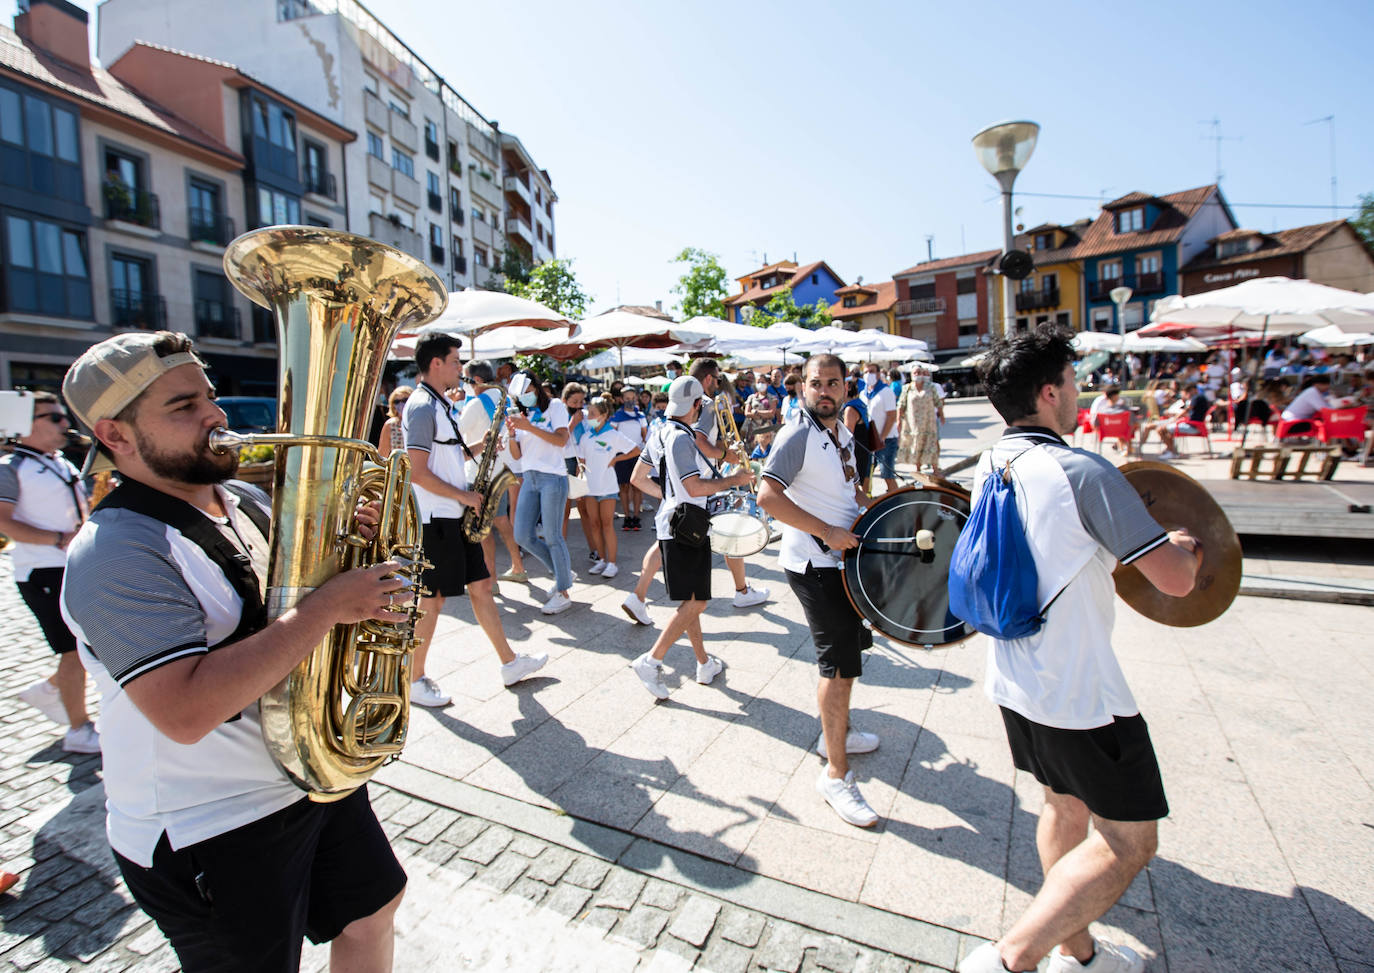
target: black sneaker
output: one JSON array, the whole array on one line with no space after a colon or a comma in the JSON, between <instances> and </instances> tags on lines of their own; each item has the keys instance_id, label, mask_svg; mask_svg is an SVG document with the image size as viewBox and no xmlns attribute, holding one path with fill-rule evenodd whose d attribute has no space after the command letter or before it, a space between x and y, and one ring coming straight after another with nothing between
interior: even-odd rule
<instances>
[{"instance_id":1,"label":"black sneaker","mask_svg":"<svg viewBox=\"0 0 1374 973\"><path fill-rule=\"evenodd\" d=\"M631 521L631 530L636 531L641 530L641 518L638 516L634 516Z\"/></svg>"},{"instance_id":2,"label":"black sneaker","mask_svg":"<svg viewBox=\"0 0 1374 973\"><path fill-rule=\"evenodd\" d=\"M622 530L626 532L634 530L634 519L628 515L624 517L622 525Z\"/></svg>"}]
</instances>

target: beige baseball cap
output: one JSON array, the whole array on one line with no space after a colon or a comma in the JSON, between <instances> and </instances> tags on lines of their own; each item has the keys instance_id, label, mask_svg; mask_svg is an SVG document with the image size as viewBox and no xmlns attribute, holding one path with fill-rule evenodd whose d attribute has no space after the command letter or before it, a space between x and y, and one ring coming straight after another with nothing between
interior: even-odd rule
<instances>
[{"instance_id":1,"label":"beige baseball cap","mask_svg":"<svg viewBox=\"0 0 1374 973\"><path fill-rule=\"evenodd\" d=\"M160 377L175 368L188 364L203 364L193 352L177 352L164 357L158 355L154 345L167 332L130 332L111 337L91 347L72 364L64 377L62 391L67 405L86 429L92 431L96 422L116 416ZM93 473L114 469L112 459L97 445L92 446L92 455L87 461L86 472Z\"/></svg>"}]
</instances>

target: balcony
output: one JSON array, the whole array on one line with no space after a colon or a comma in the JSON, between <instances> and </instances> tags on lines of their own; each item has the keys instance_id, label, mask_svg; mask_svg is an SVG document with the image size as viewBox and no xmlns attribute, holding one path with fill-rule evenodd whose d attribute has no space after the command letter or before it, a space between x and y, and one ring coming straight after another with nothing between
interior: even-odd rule
<instances>
[{"instance_id":1,"label":"balcony","mask_svg":"<svg viewBox=\"0 0 1374 973\"><path fill-rule=\"evenodd\" d=\"M1110 278L1089 283L1089 295L1091 300L1098 301L1107 301L1111 299L1110 294L1111 290L1123 284L1124 280L1120 278Z\"/></svg>"},{"instance_id":2,"label":"balcony","mask_svg":"<svg viewBox=\"0 0 1374 973\"><path fill-rule=\"evenodd\" d=\"M380 97L374 93L369 91L364 95L364 110L366 123L381 132L387 131L389 124L389 116L393 114L385 103L381 101Z\"/></svg>"},{"instance_id":3,"label":"balcony","mask_svg":"<svg viewBox=\"0 0 1374 973\"><path fill-rule=\"evenodd\" d=\"M508 236L517 239L523 239L527 245L532 246L536 240L528 219L512 211L507 211L506 216L506 232Z\"/></svg>"},{"instance_id":4,"label":"balcony","mask_svg":"<svg viewBox=\"0 0 1374 973\"><path fill-rule=\"evenodd\" d=\"M447 157L447 163L450 173L461 178L463 174L462 164L456 152L450 151Z\"/></svg>"},{"instance_id":5,"label":"balcony","mask_svg":"<svg viewBox=\"0 0 1374 973\"><path fill-rule=\"evenodd\" d=\"M337 185L335 175L320 168L307 166L303 173L305 188L305 193L328 199L332 201L337 201Z\"/></svg>"},{"instance_id":6,"label":"balcony","mask_svg":"<svg viewBox=\"0 0 1374 973\"><path fill-rule=\"evenodd\" d=\"M233 219L210 209L198 207L190 207L188 211L188 235L191 242L209 244L220 247L226 246L235 236L235 225Z\"/></svg>"},{"instance_id":7,"label":"balcony","mask_svg":"<svg viewBox=\"0 0 1374 973\"><path fill-rule=\"evenodd\" d=\"M1015 307L1018 312L1058 307L1060 295L1058 287L1018 292L1015 297Z\"/></svg>"},{"instance_id":8,"label":"balcony","mask_svg":"<svg viewBox=\"0 0 1374 973\"><path fill-rule=\"evenodd\" d=\"M1158 271L1137 274L1133 290L1138 294L1145 294L1158 293L1165 290L1165 284L1163 272Z\"/></svg>"},{"instance_id":9,"label":"balcony","mask_svg":"<svg viewBox=\"0 0 1374 973\"><path fill-rule=\"evenodd\" d=\"M454 271L459 274L467 274L467 258L463 255L454 255L453 262Z\"/></svg>"},{"instance_id":10,"label":"balcony","mask_svg":"<svg viewBox=\"0 0 1374 973\"><path fill-rule=\"evenodd\" d=\"M406 175L400 169L392 169L391 192L399 199L414 207L419 208L422 190L418 181Z\"/></svg>"},{"instance_id":11,"label":"balcony","mask_svg":"<svg viewBox=\"0 0 1374 973\"><path fill-rule=\"evenodd\" d=\"M528 185L517 175L507 175L504 179L504 188L507 193L515 195L528 206L533 206L532 195Z\"/></svg>"},{"instance_id":12,"label":"balcony","mask_svg":"<svg viewBox=\"0 0 1374 973\"><path fill-rule=\"evenodd\" d=\"M419 144L419 130L415 124L396 111L389 111L389 123L388 127L392 142L412 152L416 150Z\"/></svg>"},{"instance_id":13,"label":"balcony","mask_svg":"<svg viewBox=\"0 0 1374 973\"><path fill-rule=\"evenodd\" d=\"M471 230L474 243L489 247L494 247L497 239L497 233L490 223L484 220L474 220Z\"/></svg>"},{"instance_id":14,"label":"balcony","mask_svg":"<svg viewBox=\"0 0 1374 973\"><path fill-rule=\"evenodd\" d=\"M474 195L498 210L504 208L503 189L494 181L494 177L489 171L472 168L469 173L469 184Z\"/></svg>"},{"instance_id":15,"label":"balcony","mask_svg":"<svg viewBox=\"0 0 1374 973\"><path fill-rule=\"evenodd\" d=\"M367 155L367 174L369 183L384 190L389 190L391 186L391 167L385 160L371 154Z\"/></svg>"},{"instance_id":16,"label":"balcony","mask_svg":"<svg viewBox=\"0 0 1374 973\"><path fill-rule=\"evenodd\" d=\"M405 252L422 259L427 241L418 233L398 221L394 222L384 215L373 213L369 215L369 231L367 235L378 241L397 248Z\"/></svg>"},{"instance_id":17,"label":"balcony","mask_svg":"<svg viewBox=\"0 0 1374 973\"><path fill-rule=\"evenodd\" d=\"M433 192L427 192L427 198L428 208L432 211L438 213L442 213L443 209L443 202L442 197L439 193Z\"/></svg>"},{"instance_id":18,"label":"balcony","mask_svg":"<svg viewBox=\"0 0 1374 973\"><path fill-rule=\"evenodd\" d=\"M930 314L942 314L946 309L945 299L941 297L930 297L896 302L894 308L895 316L906 317Z\"/></svg>"},{"instance_id":19,"label":"balcony","mask_svg":"<svg viewBox=\"0 0 1374 973\"><path fill-rule=\"evenodd\" d=\"M455 206L451 206L451 218L454 224L460 226L464 225L465 221L465 211L461 205Z\"/></svg>"},{"instance_id":20,"label":"balcony","mask_svg":"<svg viewBox=\"0 0 1374 973\"><path fill-rule=\"evenodd\" d=\"M160 230L160 212L158 198L156 194L131 187L119 180L108 180L103 184L104 207L105 218L154 230Z\"/></svg>"},{"instance_id":21,"label":"balcony","mask_svg":"<svg viewBox=\"0 0 1374 973\"><path fill-rule=\"evenodd\" d=\"M446 261L446 251L444 246L431 243L429 249L429 253L430 263L442 267Z\"/></svg>"},{"instance_id":22,"label":"balcony","mask_svg":"<svg viewBox=\"0 0 1374 973\"><path fill-rule=\"evenodd\" d=\"M432 161L440 161L440 148L437 142L432 141L427 135L424 140L424 149L425 153Z\"/></svg>"},{"instance_id":23,"label":"balcony","mask_svg":"<svg viewBox=\"0 0 1374 973\"><path fill-rule=\"evenodd\" d=\"M278 336L275 318L271 312L254 304L251 309L251 322L253 343L261 345L276 345Z\"/></svg>"},{"instance_id":24,"label":"balcony","mask_svg":"<svg viewBox=\"0 0 1374 973\"><path fill-rule=\"evenodd\" d=\"M120 289L112 289L110 293L111 301L112 323L115 328L151 330L164 330L166 321L166 308L164 299L159 295L146 292Z\"/></svg>"},{"instance_id":25,"label":"balcony","mask_svg":"<svg viewBox=\"0 0 1374 973\"><path fill-rule=\"evenodd\" d=\"M204 338L214 338L236 342L241 340L241 318L239 309L223 301L199 298L194 301L194 315L198 336Z\"/></svg>"}]
</instances>

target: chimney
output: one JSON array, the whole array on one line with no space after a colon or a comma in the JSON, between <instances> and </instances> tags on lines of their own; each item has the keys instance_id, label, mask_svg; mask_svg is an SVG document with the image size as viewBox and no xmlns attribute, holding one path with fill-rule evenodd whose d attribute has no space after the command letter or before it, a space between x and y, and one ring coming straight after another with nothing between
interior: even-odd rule
<instances>
[{"instance_id":1,"label":"chimney","mask_svg":"<svg viewBox=\"0 0 1374 973\"><path fill-rule=\"evenodd\" d=\"M655 300L655 306L657 311L662 312L662 300Z\"/></svg>"},{"instance_id":2,"label":"chimney","mask_svg":"<svg viewBox=\"0 0 1374 973\"><path fill-rule=\"evenodd\" d=\"M64 0L29 0L20 4L21 11L14 19L14 29L27 45L58 58L83 71L90 72L88 16L84 10Z\"/></svg>"}]
</instances>

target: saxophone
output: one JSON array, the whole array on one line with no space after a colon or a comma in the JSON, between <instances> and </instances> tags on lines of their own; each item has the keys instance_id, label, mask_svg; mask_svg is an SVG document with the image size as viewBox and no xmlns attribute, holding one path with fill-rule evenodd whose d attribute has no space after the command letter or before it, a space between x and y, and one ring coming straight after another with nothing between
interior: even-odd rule
<instances>
[{"instance_id":1,"label":"saxophone","mask_svg":"<svg viewBox=\"0 0 1374 973\"><path fill-rule=\"evenodd\" d=\"M279 344L278 433L240 435L221 429L211 433L211 447L221 451L259 443L276 446L266 602L273 620L336 573L389 560L397 560L411 596L402 622L365 621L338 626L259 702L264 742L281 769L316 802L338 800L365 783L381 764L400 752L406 737L419 577L426 565L420 554L420 515L411 488L406 450L393 451L384 466L366 438L376 392L391 343L401 326L417 327L439 315L448 298L443 284L420 260L361 236L303 226L275 226L242 235L227 247L223 265L232 284L257 304L275 311ZM382 513L375 538L365 539L354 528L355 506L379 501Z\"/></svg>"},{"instance_id":2,"label":"saxophone","mask_svg":"<svg viewBox=\"0 0 1374 973\"><path fill-rule=\"evenodd\" d=\"M501 428L506 416L505 396L502 395L502 408L496 410L470 489L483 497L480 507L466 509L462 519L462 529L467 540L472 543L480 543L489 534L501 498L515 479L514 475L506 466L493 473L497 458Z\"/></svg>"}]
</instances>

